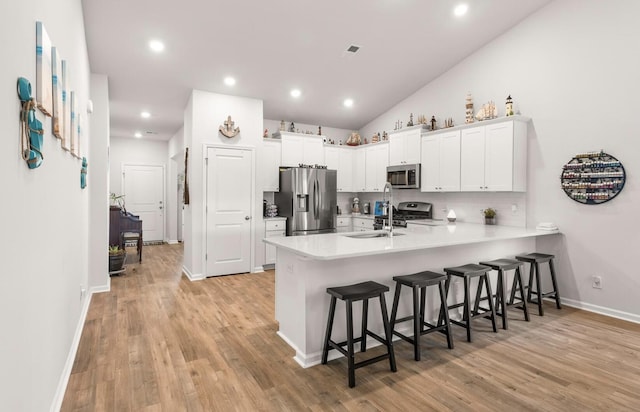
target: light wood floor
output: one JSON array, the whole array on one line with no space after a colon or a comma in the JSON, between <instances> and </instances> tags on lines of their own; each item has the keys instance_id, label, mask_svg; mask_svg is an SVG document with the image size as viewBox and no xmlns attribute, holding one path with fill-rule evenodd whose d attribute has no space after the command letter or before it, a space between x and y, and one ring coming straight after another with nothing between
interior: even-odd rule
<instances>
[{"instance_id":1,"label":"light wood floor","mask_svg":"<svg viewBox=\"0 0 640 412\"><path fill-rule=\"evenodd\" d=\"M455 350L447 350L444 336L428 335L421 362L414 362L411 345L401 341L395 345L399 372L391 374L385 361L355 371L357 387L348 389L345 358L307 369L300 368L292 359L294 352L275 334L277 327L274 317L274 272L220 277L192 283L181 275L182 245L145 246L145 259L143 265L131 265L127 275L111 279L111 292L94 295L63 404L62 411L317 411L321 410L354 411L430 410L475 411L609 411L640 410L640 325L625 322L569 308L558 310L547 304L544 318L533 314L531 323L522 322L520 311L512 310L509 331L489 332L488 321L480 320L474 343L464 342L464 329L454 326ZM381 348L366 352L375 355Z\"/></svg>"}]
</instances>

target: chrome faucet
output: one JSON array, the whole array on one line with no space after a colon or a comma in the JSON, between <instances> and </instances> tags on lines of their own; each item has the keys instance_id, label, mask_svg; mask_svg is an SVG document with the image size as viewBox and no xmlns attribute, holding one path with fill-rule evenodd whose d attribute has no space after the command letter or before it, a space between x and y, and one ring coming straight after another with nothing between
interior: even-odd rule
<instances>
[{"instance_id":1,"label":"chrome faucet","mask_svg":"<svg viewBox=\"0 0 640 412\"><path fill-rule=\"evenodd\" d=\"M383 191L383 203L387 206L388 216L388 226L382 228L387 230L388 237L393 237L393 200L392 187L390 182L386 182ZM389 201L386 200L386 195L388 189L389 195Z\"/></svg>"}]
</instances>

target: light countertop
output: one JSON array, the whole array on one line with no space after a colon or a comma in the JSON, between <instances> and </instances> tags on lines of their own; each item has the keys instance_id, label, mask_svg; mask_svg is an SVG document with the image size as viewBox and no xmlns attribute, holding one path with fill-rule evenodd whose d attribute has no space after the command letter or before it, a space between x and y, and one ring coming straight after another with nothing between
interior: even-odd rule
<instances>
[{"instance_id":1,"label":"light countertop","mask_svg":"<svg viewBox=\"0 0 640 412\"><path fill-rule=\"evenodd\" d=\"M416 222L406 228L394 228L394 238L381 237L377 238L349 238L350 234L379 233L381 231L356 232L301 236L294 236L262 239L265 243L288 250L296 254L306 257L319 260L331 260L344 258L392 253L484 242L551 235L561 233L557 231L547 231L515 227L467 223L443 224L430 225L425 222Z\"/></svg>"}]
</instances>

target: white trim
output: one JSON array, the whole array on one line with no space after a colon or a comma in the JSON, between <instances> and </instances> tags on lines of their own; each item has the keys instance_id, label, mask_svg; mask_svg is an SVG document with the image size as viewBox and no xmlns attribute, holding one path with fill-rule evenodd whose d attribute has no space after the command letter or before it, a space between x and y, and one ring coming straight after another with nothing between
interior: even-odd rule
<instances>
[{"instance_id":1,"label":"white trim","mask_svg":"<svg viewBox=\"0 0 640 412\"><path fill-rule=\"evenodd\" d=\"M264 272L263 266L256 266L251 273L260 273Z\"/></svg>"},{"instance_id":2,"label":"white trim","mask_svg":"<svg viewBox=\"0 0 640 412\"><path fill-rule=\"evenodd\" d=\"M98 286L91 287L90 290L91 295L95 294L96 293L100 293L109 292L110 290L110 277L108 277L106 285Z\"/></svg>"},{"instance_id":3,"label":"white trim","mask_svg":"<svg viewBox=\"0 0 640 412\"><path fill-rule=\"evenodd\" d=\"M190 272L187 267L183 265L182 267L182 271L185 276L191 281L196 281L203 280L205 277L201 274L195 274L195 275Z\"/></svg>"},{"instance_id":4,"label":"white trim","mask_svg":"<svg viewBox=\"0 0 640 412\"><path fill-rule=\"evenodd\" d=\"M180 242L177 240L167 240L166 243L172 245L177 244Z\"/></svg>"},{"instance_id":5,"label":"white trim","mask_svg":"<svg viewBox=\"0 0 640 412\"><path fill-rule=\"evenodd\" d=\"M166 170L166 164L144 163L135 163L121 162L121 190L123 195L125 193L124 170L126 166L137 166L162 167L162 208L163 212L162 225L162 232L161 239L165 240L165 236L167 232L167 210L166 205L167 205ZM126 199L125 201L125 208L126 206Z\"/></svg>"},{"instance_id":6,"label":"white trim","mask_svg":"<svg viewBox=\"0 0 640 412\"><path fill-rule=\"evenodd\" d=\"M565 298L561 298L561 303L568 306L603 315L627 321L640 324L640 315L621 311L592 304ZM555 302L554 300L551 301Z\"/></svg>"},{"instance_id":7,"label":"white trim","mask_svg":"<svg viewBox=\"0 0 640 412\"><path fill-rule=\"evenodd\" d=\"M85 300L81 309L79 320L76 329L69 351L58 385L50 410L52 412L60 411L64 397L70 377L82 334L93 293L94 292L89 292Z\"/></svg>"},{"instance_id":8,"label":"white trim","mask_svg":"<svg viewBox=\"0 0 640 412\"><path fill-rule=\"evenodd\" d=\"M256 150L255 146L227 145L222 144L202 143L202 189L203 197L202 220L204 229L202 232L202 266L203 278L207 277L207 262L205 258L207 251L207 194L208 164L207 163L208 149L213 148L229 149L238 150L250 151L251 155L252 170L251 177L251 187L250 212L252 217L250 221L250 268L255 267L255 256L256 252L255 247L255 217L254 219L256 204L255 192L256 190L256 179L255 175L256 167Z\"/></svg>"}]
</instances>

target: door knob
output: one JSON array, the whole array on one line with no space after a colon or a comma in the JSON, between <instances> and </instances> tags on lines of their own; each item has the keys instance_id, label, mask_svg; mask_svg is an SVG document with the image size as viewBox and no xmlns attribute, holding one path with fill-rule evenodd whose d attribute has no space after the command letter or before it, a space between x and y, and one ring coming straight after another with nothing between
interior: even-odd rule
<instances>
[{"instance_id":1,"label":"door knob","mask_svg":"<svg viewBox=\"0 0 640 412\"><path fill-rule=\"evenodd\" d=\"M245 220L250 220L250 216L245 216Z\"/></svg>"}]
</instances>

